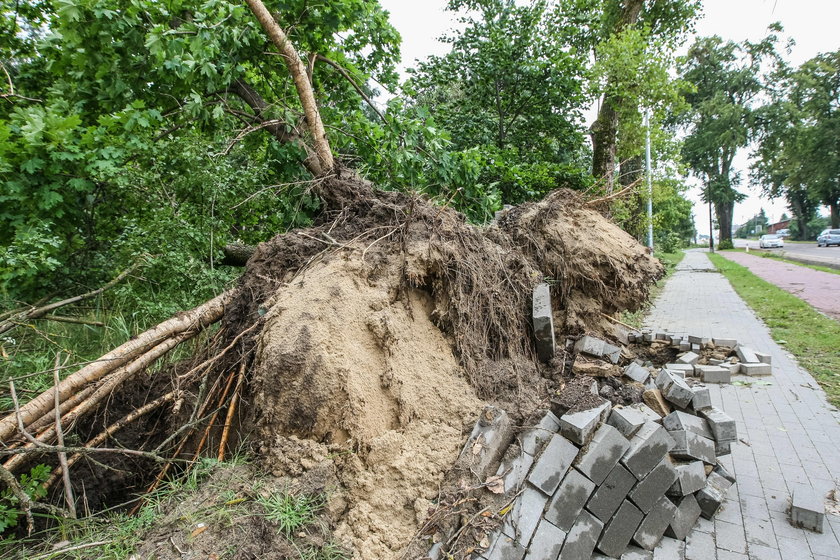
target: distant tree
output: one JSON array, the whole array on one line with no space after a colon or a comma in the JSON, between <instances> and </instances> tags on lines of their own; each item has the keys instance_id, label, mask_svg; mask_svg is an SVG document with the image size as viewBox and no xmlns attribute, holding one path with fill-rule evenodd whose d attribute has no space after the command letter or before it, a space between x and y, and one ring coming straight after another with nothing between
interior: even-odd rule
<instances>
[{"instance_id":1,"label":"distant tree","mask_svg":"<svg viewBox=\"0 0 840 560\"><path fill-rule=\"evenodd\" d=\"M729 41L725 42L717 36L698 39L680 64L680 76L694 88L685 95L691 108L686 115L685 123L688 134L682 149L683 157L691 172L704 182L704 200L712 202L719 225L721 246L731 246L732 218L735 203L744 199L745 195L737 190L741 177L733 167L733 161L738 150L747 146L754 133L756 108L760 94L765 90L765 74L768 64L777 64L778 56L775 49L777 37L772 33L758 43L745 42L738 44ZM778 32L781 28L775 24L770 30Z\"/></svg>"},{"instance_id":2,"label":"distant tree","mask_svg":"<svg viewBox=\"0 0 840 560\"><path fill-rule=\"evenodd\" d=\"M452 48L448 55L431 57L420 63L408 85L415 104L427 107L439 125L449 132L455 149L477 148L487 156L489 181L499 185L504 203L518 203L565 183L579 183L585 171L581 132L578 123L584 103L582 76L586 67L586 51L573 47L579 39L575 16L585 17L580 11L569 15L547 0L520 5L513 0L450 0L448 9L462 14L459 19L465 28L444 39Z\"/></svg>"}]
</instances>

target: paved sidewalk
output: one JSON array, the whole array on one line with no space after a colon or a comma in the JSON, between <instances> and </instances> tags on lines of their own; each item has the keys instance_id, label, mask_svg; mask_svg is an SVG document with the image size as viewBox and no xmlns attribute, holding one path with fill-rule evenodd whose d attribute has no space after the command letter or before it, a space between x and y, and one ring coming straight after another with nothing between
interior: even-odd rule
<instances>
[{"instance_id":1,"label":"paved sidewalk","mask_svg":"<svg viewBox=\"0 0 840 560\"><path fill-rule=\"evenodd\" d=\"M745 253L725 251L718 253L727 259L747 267L752 273L802 299L823 313L835 319L840 320L840 274L834 274L784 262L769 258L765 258Z\"/></svg>"},{"instance_id":2,"label":"paved sidewalk","mask_svg":"<svg viewBox=\"0 0 840 560\"><path fill-rule=\"evenodd\" d=\"M736 378L751 385L711 385L713 403L736 419L741 440L721 462L734 471L738 481L729 493L727 502L713 522L702 520L688 538L684 557L690 560L778 559L840 559L840 517L827 515L824 534L813 533L790 526L785 512L791 491L798 485L809 485L823 493L833 489L840 477L840 418L812 377L781 347L774 342L765 326L736 294L726 279L716 272L704 251L689 251L664 289L647 320L647 326L706 337L734 338L758 351L772 354L773 376L758 378ZM668 557L681 558L679 554L673 553Z\"/></svg>"}]
</instances>

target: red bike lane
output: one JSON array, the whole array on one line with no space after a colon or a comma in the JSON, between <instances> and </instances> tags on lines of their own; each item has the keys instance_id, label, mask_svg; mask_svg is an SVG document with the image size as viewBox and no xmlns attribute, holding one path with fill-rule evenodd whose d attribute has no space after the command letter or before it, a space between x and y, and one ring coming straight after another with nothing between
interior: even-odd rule
<instances>
[{"instance_id":1,"label":"red bike lane","mask_svg":"<svg viewBox=\"0 0 840 560\"><path fill-rule=\"evenodd\" d=\"M840 274L833 274L769 258L762 257L739 252L720 252L719 254L730 260L748 268L752 273L802 299L821 312L835 319L840 320Z\"/></svg>"}]
</instances>

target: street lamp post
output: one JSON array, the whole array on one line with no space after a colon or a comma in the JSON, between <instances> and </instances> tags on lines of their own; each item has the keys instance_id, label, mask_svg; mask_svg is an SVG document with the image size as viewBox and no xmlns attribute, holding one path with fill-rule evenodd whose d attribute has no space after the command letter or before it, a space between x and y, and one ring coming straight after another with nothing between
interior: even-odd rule
<instances>
[{"instance_id":1,"label":"street lamp post","mask_svg":"<svg viewBox=\"0 0 840 560\"><path fill-rule=\"evenodd\" d=\"M652 184L651 161L651 146L650 123L650 112L645 110L644 118L646 129L646 179L648 195L647 204L647 219L648 223L647 242L651 254L653 254L654 243L653 239L652 206Z\"/></svg>"}]
</instances>

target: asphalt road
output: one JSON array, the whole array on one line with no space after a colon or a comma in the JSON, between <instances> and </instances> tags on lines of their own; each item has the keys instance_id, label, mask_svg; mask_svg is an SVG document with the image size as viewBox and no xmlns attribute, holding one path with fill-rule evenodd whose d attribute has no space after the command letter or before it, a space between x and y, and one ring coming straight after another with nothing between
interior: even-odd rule
<instances>
[{"instance_id":1,"label":"asphalt road","mask_svg":"<svg viewBox=\"0 0 840 560\"><path fill-rule=\"evenodd\" d=\"M734 244L736 247L743 248L749 244L750 251L769 251L778 253L794 260L802 260L807 261L813 264L822 264L836 268L840 268L840 246L822 247L817 247L816 242L802 243L793 243L787 242L783 249L758 249L759 242L755 240L734 239Z\"/></svg>"}]
</instances>

